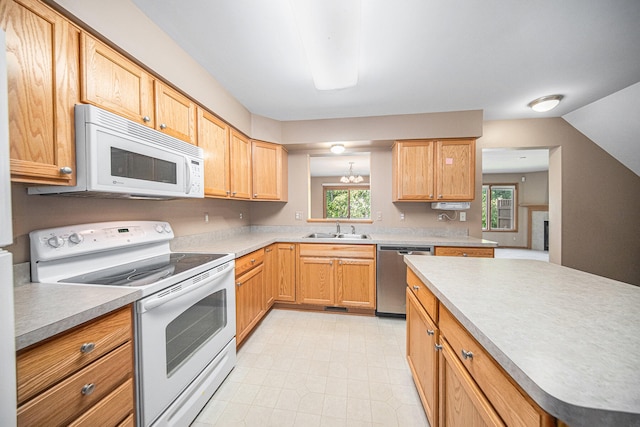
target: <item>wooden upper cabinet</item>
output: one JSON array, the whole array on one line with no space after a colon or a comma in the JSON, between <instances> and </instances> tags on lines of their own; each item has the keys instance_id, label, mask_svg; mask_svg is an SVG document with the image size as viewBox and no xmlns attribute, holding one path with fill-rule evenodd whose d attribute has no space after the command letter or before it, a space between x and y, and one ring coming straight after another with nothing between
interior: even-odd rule
<instances>
[{"instance_id":1,"label":"wooden upper cabinet","mask_svg":"<svg viewBox=\"0 0 640 427\"><path fill-rule=\"evenodd\" d=\"M153 77L143 69L125 57L108 46L84 32L81 39L81 70L82 74L81 97L82 102L92 104L150 127L155 127Z\"/></svg>"},{"instance_id":2,"label":"wooden upper cabinet","mask_svg":"<svg viewBox=\"0 0 640 427\"><path fill-rule=\"evenodd\" d=\"M436 152L436 196L438 200L457 201L468 201L474 199L475 189L475 140L463 139L458 140L445 140L437 141Z\"/></svg>"},{"instance_id":3,"label":"wooden upper cabinet","mask_svg":"<svg viewBox=\"0 0 640 427\"><path fill-rule=\"evenodd\" d=\"M204 169L205 173L204 182L204 192L206 197L229 197L230 193L229 173L230 151L229 138L230 130L227 124L210 113L198 107L197 112L198 146L202 148L204 152Z\"/></svg>"},{"instance_id":4,"label":"wooden upper cabinet","mask_svg":"<svg viewBox=\"0 0 640 427\"><path fill-rule=\"evenodd\" d=\"M32 0L2 0L0 4L0 26L6 33L6 42L11 180L18 182L64 185L75 185L74 106L79 100L79 72L78 68L79 30L59 14L38 1Z\"/></svg>"},{"instance_id":5,"label":"wooden upper cabinet","mask_svg":"<svg viewBox=\"0 0 640 427\"><path fill-rule=\"evenodd\" d=\"M393 147L393 171L392 175L393 185L392 189L393 193L393 201L400 201L404 200L413 201L430 201L434 200L434 174L433 170L434 156L434 141L397 141Z\"/></svg>"},{"instance_id":6,"label":"wooden upper cabinet","mask_svg":"<svg viewBox=\"0 0 640 427\"><path fill-rule=\"evenodd\" d=\"M188 98L177 91L155 79L156 119L155 126L157 130L184 141L196 145L195 123L196 113L196 105Z\"/></svg>"},{"instance_id":7,"label":"wooden upper cabinet","mask_svg":"<svg viewBox=\"0 0 640 427\"><path fill-rule=\"evenodd\" d=\"M421 140L397 141L393 146L392 180L393 201L472 201L475 196L475 139L447 139L445 140Z\"/></svg>"},{"instance_id":8,"label":"wooden upper cabinet","mask_svg":"<svg viewBox=\"0 0 640 427\"><path fill-rule=\"evenodd\" d=\"M247 199L251 199L251 140L236 130L232 128L230 138L230 186L232 198Z\"/></svg>"},{"instance_id":9,"label":"wooden upper cabinet","mask_svg":"<svg viewBox=\"0 0 640 427\"><path fill-rule=\"evenodd\" d=\"M287 200L287 152L281 145L262 141L252 140L252 177L253 199L272 200Z\"/></svg>"}]
</instances>

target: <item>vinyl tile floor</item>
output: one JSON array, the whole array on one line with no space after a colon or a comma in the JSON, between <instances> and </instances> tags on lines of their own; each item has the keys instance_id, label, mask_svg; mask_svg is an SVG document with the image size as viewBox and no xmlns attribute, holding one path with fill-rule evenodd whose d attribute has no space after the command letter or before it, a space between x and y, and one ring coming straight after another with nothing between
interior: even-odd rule
<instances>
[{"instance_id":1,"label":"vinyl tile floor","mask_svg":"<svg viewBox=\"0 0 640 427\"><path fill-rule=\"evenodd\" d=\"M191 427L232 426L332 426L386 426L428 426L406 359L405 335L406 321L399 319L273 309L238 351L237 365L193 423Z\"/></svg>"}]
</instances>

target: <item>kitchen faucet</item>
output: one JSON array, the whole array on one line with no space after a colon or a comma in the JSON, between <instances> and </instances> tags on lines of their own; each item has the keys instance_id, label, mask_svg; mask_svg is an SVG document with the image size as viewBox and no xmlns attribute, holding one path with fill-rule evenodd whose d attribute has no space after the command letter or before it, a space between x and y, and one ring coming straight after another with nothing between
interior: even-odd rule
<instances>
[{"instance_id":1,"label":"kitchen faucet","mask_svg":"<svg viewBox=\"0 0 640 427\"><path fill-rule=\"evenodd\" d=\"M339 234L341 232L340 227L339 221L336 221L336 230L338 231L335 231Z\"/></svg>"},{"instance_id":2,"label":"kitchen faucet","mask_svg":"<svg viewBox=\"0 0 640 427\"><path fill-rule=\"evenodd\" d=\"M356 234L355 230L355 226L353 225L351 225L351 234Z\"/></svg>"}]
</instances>

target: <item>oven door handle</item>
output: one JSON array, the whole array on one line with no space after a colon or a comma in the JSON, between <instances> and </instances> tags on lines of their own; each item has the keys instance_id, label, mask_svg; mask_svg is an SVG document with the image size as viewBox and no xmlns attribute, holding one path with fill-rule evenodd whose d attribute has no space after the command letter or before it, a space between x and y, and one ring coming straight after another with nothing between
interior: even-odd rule
<instances>
[{"instance_id":1,"label":"oven door handle","mask_svg":"<svg viewBox=\"0 0 640 427\"><path fill-rule=\"evenodd\" d=\"M196 284L183 288L176 292L171 292L172 287L159 292L157 297L150 297L148 302L147 300L141 304L143 312L152 310L153 309L168 302L176 299L201 288L209 284L228 272L229 266L225 266L225 268L208 277L197 284Z\"/></svg>"}]
</instances>

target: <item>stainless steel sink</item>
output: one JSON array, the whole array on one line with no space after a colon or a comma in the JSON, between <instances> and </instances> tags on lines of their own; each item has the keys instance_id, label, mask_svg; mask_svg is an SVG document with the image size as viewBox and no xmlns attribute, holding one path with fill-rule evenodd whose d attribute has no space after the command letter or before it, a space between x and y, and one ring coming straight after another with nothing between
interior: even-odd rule
<instances>
[{"instance_id":1,"label":"stainless steel sink","mask_svg":"<svg viewBox=\"0 0 640 427\"><path fill-rule=\"evenodd\" d=\"M361 234L350 234L344 233L346 234L339 234L338 233L337 238L344 239L370 239L370 237L369 235Z\"/></svg>"},{"instance_id":2,"label":"stainless steel sink","mask_svg":"<svg viewBox=\"0 0 640 427\"><path fill-rule=\"evenodd\" d=\"M370 235L360 234L338 233L312 233L304 237L306 238L327 239L353 239L357 240L366 239L370 239Z\"/></svg>"}]
</instances>

